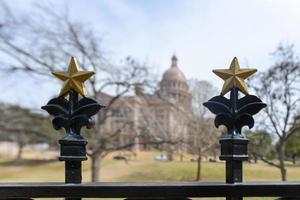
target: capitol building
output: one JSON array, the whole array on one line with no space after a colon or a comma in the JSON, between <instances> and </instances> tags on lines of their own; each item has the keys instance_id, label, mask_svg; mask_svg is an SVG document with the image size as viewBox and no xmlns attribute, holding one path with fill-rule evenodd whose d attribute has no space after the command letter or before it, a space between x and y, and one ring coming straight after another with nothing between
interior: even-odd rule
<instances>
[{"instance_id":1,"label":"capitol building","mask_svg":"<svg viewBox=\"0 0 300 200\"><path fill-rule=\"evenodd\" d=\"M145 92L143 83L135 83L134 94L120 97L110 108L111 115L102 126L102 133L114 133L118 136L112 145L123 146L134 143L136 144L132 148L135 150L146 150L150 148L150 144L156 146L158 148L176 148L166 144L175 144L187 139L191 123L192 111L191 95L189 91L189 87L184 73L179 69L177 56L173 55L171 59L171 66L163 74L156 91L151 94ZM106 93L102 93L97 96L104 104L109 101L112 97Z\"/></svg>"}]
</instances>

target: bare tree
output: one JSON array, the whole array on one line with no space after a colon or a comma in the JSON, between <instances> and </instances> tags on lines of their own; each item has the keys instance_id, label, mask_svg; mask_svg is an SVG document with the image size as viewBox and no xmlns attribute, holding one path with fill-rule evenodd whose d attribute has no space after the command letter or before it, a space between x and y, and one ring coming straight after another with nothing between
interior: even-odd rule
<instances>
[{"instance_id":1,"label":"bare tree","mask_svg":"<svg viewBox=\"0 0 300 200\"><path fill-rule=\"evenodd\" d=\"M201 180L201 165L203 156L209 152L213 152L216 147L218 147L218 140L220 136L220 132L214 127L212 118L208 114L207 110L202 104L214 95L217 89L212 86L213 85L206 81L201 81L194 79L190 81L190 87L192 95L193 115L193 121L190 134L191 136L188 141L188 151L197 156L197 169L196 180Z\"/></svg>"},{"instance_id":2,"label":"bare tree","mask_svg":"<svg viewBox=\"0 0 300 200\"><path fill-rule=\"evenodd\" d=\"M18 151L16 159L21 159L23 148L25 145L38 143L43 142L53 145L55 144L59 136L51 134L52 130L51 124L48 118L38 113L35 113L28 109L16 105L12 105L0 104L0 112L2 113L0 117L0 141L10 141L18 143ZM34 126L31 125L34 124Z\"/></svg>"},{"instance_id":3,"label":"bare tree","mask_svg":"<svg viewBox=\"0 0 300 200\"><path fill-rule=\"evenodd\" d=\"M133 84L137 82L147 84L147 80L149 73L148 68L143 64L136 62L129 57L119 64L111 64L106 57L101 44L101 38L92 28L87 25L71 19L66 11L61 12L47 6L40 5L36 5L34 13L28 13L24 16L16 16L7 5L2 4L1 11L4 17L0 23L0 53L6 59L0 61L1 66L3 71L7 72L20 71L27 73L46 77L50 75L50 71L65 69L71 56L75 56L83 70L92 70L96 72L96 76L90 79L88 86L90 91L89 95L95 98L99 98L104 92L110 91L110 97L105 100L106 108L96 116L96 125L93 133L88 135L91 137L89 147L89 154L92 160L92 181L99 181L100 160L110 152L126 148L133 145L132 143L121 145L110 145L117 139L118 131L108 134L102 131L101 126L111 117L113 113L111 109L120 97L131 91Z\"/></svg>"},{"instance_id":4,"label":"bare tree","mask_svg":"<svg viewBox=\"0 0 300 200\"><path fill-rule=\"evenodd\" d=\"M274 65L270 67L267 71L259 73L254 80L253 87L258 96L268 105L265 110L264 108L265 114L261 123L264 127L266 131L275 135L276 135L278 140L276 149L279 163L272 162L262 157L262 160L273 166L279 168L281 172L281 178L283 181L287 180L287 173L285 163L285 146L287 139L293 135L300 127L299 124L295 125L294 122L295 117L299 115L300 92L299 88L300 78L300 66L299 59L294 55L293 45L279 45L277 49L273 55L276 60Z\"/></svg>"}]
</instances>

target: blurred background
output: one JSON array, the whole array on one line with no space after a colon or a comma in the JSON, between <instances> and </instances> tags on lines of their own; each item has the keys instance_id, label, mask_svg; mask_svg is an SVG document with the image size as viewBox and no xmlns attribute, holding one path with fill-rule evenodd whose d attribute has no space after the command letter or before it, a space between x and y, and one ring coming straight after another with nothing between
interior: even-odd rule
<instances>
[{"instance_id":1,"label":"blurred background","mask_svg":"<svg viewBox=\"0 0 300 200\"><path fill-rule=\"evenodd\" d=\"M245 180L300 180L300 174L300 86L300 64L299 60L300 40L300 2L295 0L254 0L248 1L228 0L224 1L134 0L65 1L4 0L0 2L0 111L0 181L64 181L64 163L56 161L60 151L57 140L64 135L64 131L55 131L52 127L51 118L39 108L52 98L58 96L62 83L50 74L55 70L66 71L72 55L77 58L81 70L91 70L97 72L86 84L88 95L106 106L95 118L95 127L90 130L84 130L84 136L89 140L88 149L89 160L83 163L83 181L179 181L224 180L224 162L219 160L219 139L226 131L225 127L214 128L214 117L201 104L221 92L223 81L212 73L212 69L228 68L232 59L237 56L242 68L257 68L258 72L248 81L250 93L259 96L268 106L256 119L256 126L250 130L244 127L243 132L250 140L249 147L250 160L245 165Z\"/></svg>"}]
</instances>

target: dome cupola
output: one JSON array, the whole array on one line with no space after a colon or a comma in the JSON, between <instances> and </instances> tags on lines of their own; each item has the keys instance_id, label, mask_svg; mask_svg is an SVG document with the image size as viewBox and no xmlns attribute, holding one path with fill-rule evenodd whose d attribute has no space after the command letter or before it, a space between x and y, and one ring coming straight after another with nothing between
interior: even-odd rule
<instances>
[{"instance_id":1,"label":"dome cupola","mask_svg":"<svg viewBox=\"0 0 300 200\"><path fill-rule=\"evenodd\" d=\"M171 67L164 72L162 79L160 83L160 87L158 91L159 96L165 99L169 100L173 102L176 102L188 108L191 102L191 95L190 95L188 86L186 78L182 71L179 69L178 64L178 60L176 56L177 55L173 55L171 59Z\"/></svg>"},{"instance_id":2,"label":"dome cupola","mask_svg":"<svg viewBox=\"0 0 300 200\"><path fill-rule=\"evenodd\" d=\"M176 56L177 55L173 55L171 59L171 66L163 75L162 82L166 82L164 81L171 82L175 81L178 82L186 82L186 78L182 71L179 68L177 64L178 60Z\"/></svg>"}]
</instances>

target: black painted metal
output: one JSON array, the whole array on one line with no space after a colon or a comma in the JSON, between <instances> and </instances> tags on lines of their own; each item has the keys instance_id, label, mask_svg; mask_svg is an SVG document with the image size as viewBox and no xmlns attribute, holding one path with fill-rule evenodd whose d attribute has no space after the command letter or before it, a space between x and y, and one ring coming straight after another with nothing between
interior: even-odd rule
<instances>
[{"instance_id":1,"label":"black painted metal","mask_svg":"<svg viewBox=\"0 0 300 200\"><path fill-rule=\"evenodd\" d=\"M225 160L226 162L226 183L232 183L241 182L243 181L242 172L242 163L244 160L248 160L247 147L248 143L248 139L244 136L241 134L227 134L221 138L220 141L221 147L221 151L220 160Z\"/></svg>"},{"instance_id":2,"label":"black painted metal","mask_svg":"<svg viewBox=\"0 0 300 200\"><path fill-rule=\"evenodd\" d=\"M239 99L238 96L239 89L235 87L230 90L230 100L220 95L214 97L204 104L212 113L216 114L215 122L215 126L218 127L221 125L225 125L227 128L227 134L223 136L220 140L221 147L221 151L220 160L226 160L226 183L239 183L243 181L243 172L242 163L244 160L248 160L248 155L247 150L248 140L241 132L242 127L247 125L251 129L254 125L254 120L252 116L257 113L266 106L260 99L253 95L246 95ZM226 197L227 200L241 200L243 196L235 196L231 195Z\"/></svg>"},{"instance_id":3,"label":"black painted metal","mask_svg":"<svg viewBox=\"0 0 300 200\"><path fill-rule=\"evenodd\" d=\"M176 183L170 182L172 183L92 183L74 184L54 183L50 183L0 184L0 192L1 198L53 198L55 197L60 198L64 197L77 198L86 198L90 197L97 198L139 198L143 199L152 198L163 198L168 199L178 198L211 197L240 196L247 197L269 197L292 196L300 196L300 182L252 182L228 184L228 183L211 182L207 183L203 182L182 182Z\"/></svg>"},{"instance_id":4,"label":"black painted metal","mask_svg":"<svg viewBox=\"0 0 300 200\"><path fill-rule=\"evenodd\" d=\"M94 125L93 121L91 117L97 113L100 109L104 107L104 106L100 104L95 100L90 98L84 97L79 100L78 95L75 91L71 90L69 93L69 100L61 96L56 98L51 99L46 105L41 108L45 110L54 117L53 122L52 120L54 129L58 130L62 128L66 129L66 137L65 135L66 140L73 139L82 139L82 136L80 135L80 131L83 126L90 128Z\"/></svg>"},{"instance_id":5,"label":"black painted metal","mask_svg":"<svg viewBox=\"0 0 300 200\"><path fill-rule=\"evenodd\" d=\"M150 198L146 197L142 197L138 198L127 198L123 200L191 200L190 198L182 197L154 197Z\"/></svg>"},{"instance_id":6,"label":"black painted metal","mask_svg":"<svg viewBox=\"0 0 300 200\"><path fill-rule=\"evenodd\" d=\"M96 101L92 99L84 97L79 100L78 94L73 89L69 93L69 101L63 97L55 98L49 101L47 105L42 107L42 109L46 110L50 115L54 116L53 123L53 127L57 130L63 127L66 131L66 135L61 139L59 141L61 148L59 160L61 161L65 161L65 183L81 184L82 180L82 163L80 162L87 160L86 152L86 148L87 140L80 135L80 131L83 126L90 128L94 125L93 121L91 117L99 111L103 106ZM79 200L82 198L66 198L66 200Z\"/></svg>"},{"instance_id":7,"label":"black painted metal","mask_svg":"<svg viewBox=\"0 0 300 200\"><path fill-rule=\"evenodd\" d=\"M252 116L258 113L262 108L267 106L260 99L253 95L246 95L238 100L238 88L233 88L230 93L230 100L221 95L213 97L209 101L202 104L207 107L212 113L216 114L215 123L216 127L222 125L226 126L228 130L228 134L241 134L241 130L243 126L247 126L251 129L254 125L254 120Z\"/></svg>"}]
</instances>

